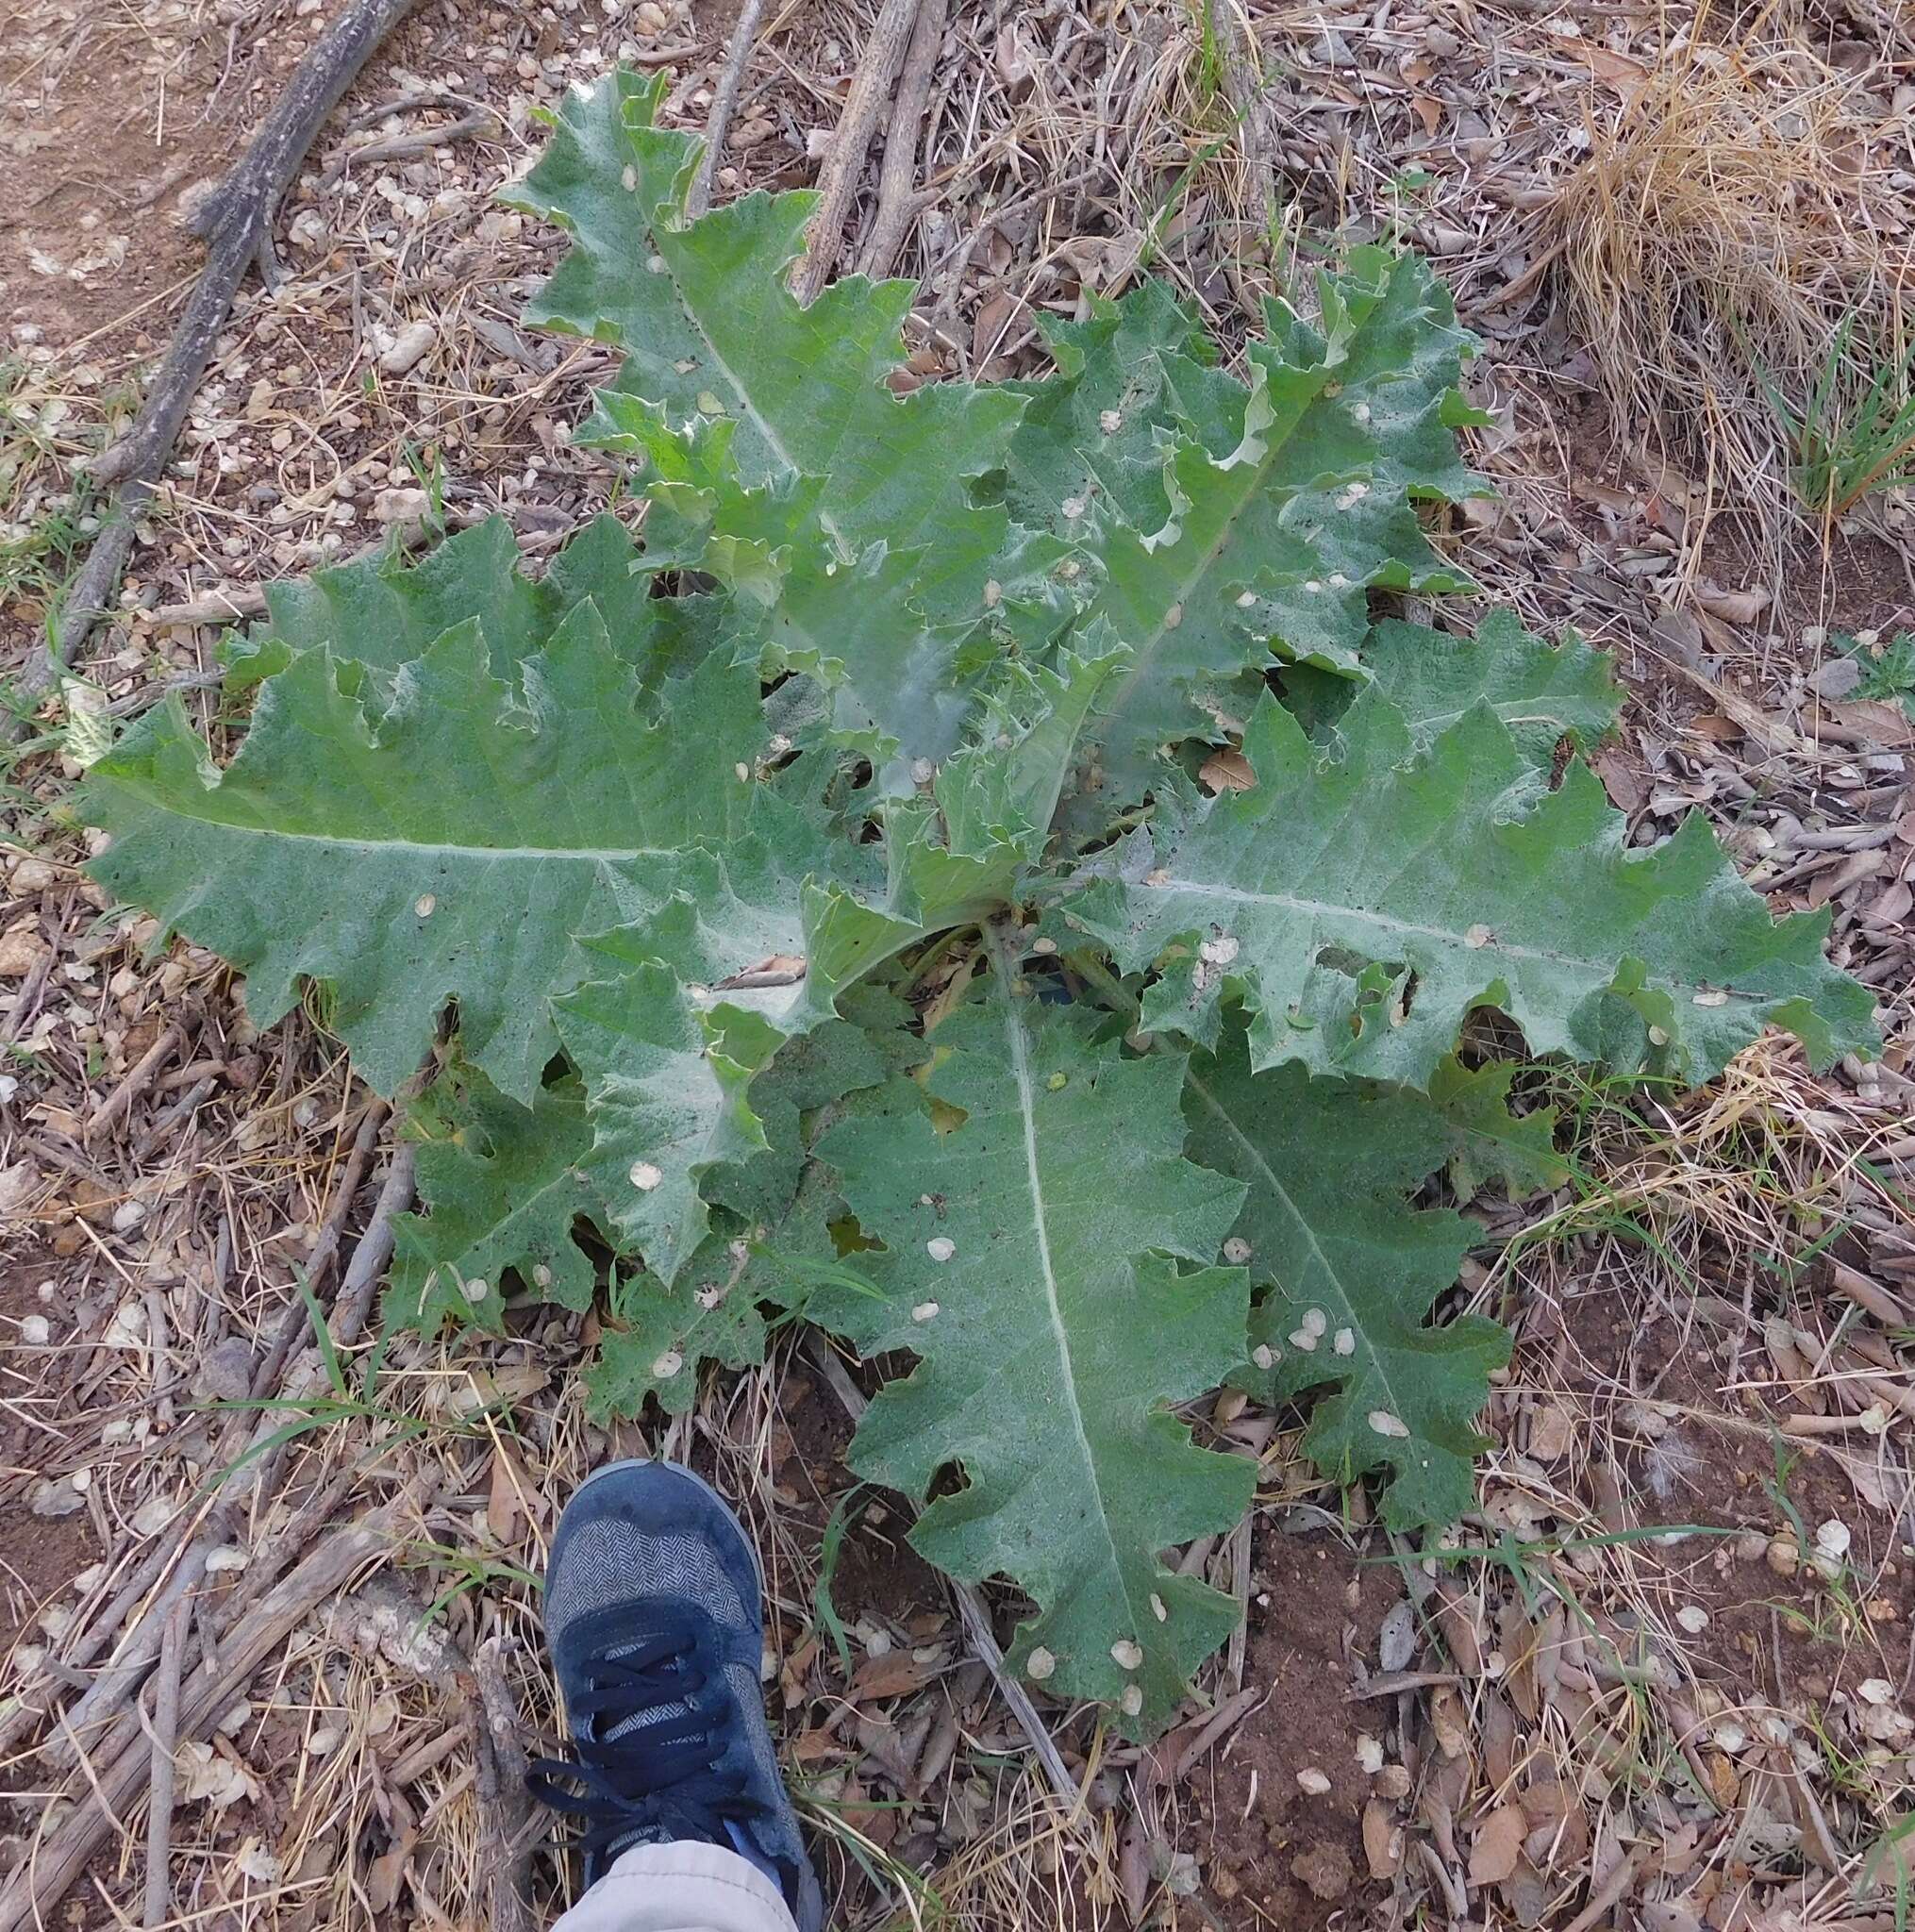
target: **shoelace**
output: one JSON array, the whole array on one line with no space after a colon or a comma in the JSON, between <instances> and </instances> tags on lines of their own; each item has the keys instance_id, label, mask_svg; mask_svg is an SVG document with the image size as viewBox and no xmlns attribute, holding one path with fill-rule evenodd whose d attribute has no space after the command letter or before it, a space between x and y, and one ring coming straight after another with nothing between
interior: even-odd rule
<instances>
[{"instance_id":1,"label":"shoelace","mask_svg":"<svg viewBox=\"0 0 1915 1932\"><path fill-rule=\"evenodd\" d=\"M590 1687L573 1701L574 1724L591 1735L575 1738L571 1757L538 1759L529 1769L526 1785L543 1804L586 1822L580 1847L589 1862L654 1836L728 1845L727 1820L745 1823L764 1808L746 1790L747 1771L724 1760L722 1734L729 1714L729 1694L699 1664L696 1641L688 1633L664 1632L647 1639L620 1656L596 1658L590 1667ZM672 1716L649 1714L682 1706Z\"/></svg>"}]
</instances>

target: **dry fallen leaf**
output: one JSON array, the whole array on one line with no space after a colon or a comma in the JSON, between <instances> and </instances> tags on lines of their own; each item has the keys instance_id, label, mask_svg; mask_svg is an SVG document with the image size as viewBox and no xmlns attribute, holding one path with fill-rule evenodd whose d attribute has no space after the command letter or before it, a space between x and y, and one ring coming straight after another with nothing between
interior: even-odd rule
<instances>
[{"instance_id":1,"label":"dry fallen leaf","mask_svg":"<svg viewBox=\"0 0 1915 1932\"><path fill-rule=\"evenodd\" d=\"M1468 1868L1470 1881L1478 1886L1499 1884L1509 1878L1516 1870L1529 1826L1521 1806L1506 1804L1488 1815L1475 1829Z\"/></svg>"},{"instance_id":2,"label":"dry fallen leaf","mask_svg":"<svg viewBox=\"0 0 1915 1932\"><path fill-rule=\"evenodd\" d=\"M1373 1878L1385 1881L1392 1879L1402 1866L1405 1836L1392 1807L1379 1797L1367 1801L1362 1816L1361 1828L1366 1859Z\"/></svg>"}]
</instances>

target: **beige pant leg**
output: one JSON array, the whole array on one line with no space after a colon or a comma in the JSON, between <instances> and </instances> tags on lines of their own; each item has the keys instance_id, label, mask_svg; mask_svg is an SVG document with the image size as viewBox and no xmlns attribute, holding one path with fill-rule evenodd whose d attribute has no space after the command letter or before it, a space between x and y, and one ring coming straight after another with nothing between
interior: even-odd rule
<instances>
[{"instance_id":1,"label":"beige pant leg","mask_svg":"<svg viewBox=\"0 0 1915 1932\"><path fill-rule=\"evenodd\" d=\"M692 1840L629 1848L553 1927L551 1932L795 1932L794 1921L776 1886L759 1868L728 1848Z\"/></svg>"}]
</instances>

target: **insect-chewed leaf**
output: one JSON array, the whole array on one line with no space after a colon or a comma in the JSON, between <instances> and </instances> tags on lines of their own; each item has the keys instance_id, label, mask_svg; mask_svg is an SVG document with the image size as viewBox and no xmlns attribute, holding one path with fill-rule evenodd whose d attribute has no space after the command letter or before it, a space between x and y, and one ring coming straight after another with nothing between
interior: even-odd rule
<instances>
[{"instance_id":1,"label":"insect-chewed leaf","mask_svg":"<svg viewBox=\"0 0 1915 1932\"><path fill-rule=\"evenodd\" d=\"M1324 330L1274 308L1270 341L1250 346L1253 373L1235 445L1221 458L1189 438L1175 442L1163 475L1172 516L1160 530L1141 530L1079 498L1087 545L1099 556L1105 581L1090 608L1134 651L1131 665L1107 694L1092 741L1102 745L1068 811L1074 829L1094 832L1169 776L1158 752L1181 740L1221 737L1215 713L1242 708L1228 687L1280 657L1352 671L1368 624L1367 589L1459 588L1461 581L1438 558L1417 523L1412 496L1466 494L1476 486L1457 455L1453 426L1470 416L1455 391L1464 342L1448 294L1415 258L1357 250L1347 274L1323 282Z\"/></svg>"},{"instance_id":2,"label":"insect-chewed leaf","mask_svg":"<svg viewBox=\"0 0 1915 1932\"><path fill-rule=\"evenodd\" d=\"M1144 1024L1214 1042L1224 992L1240 989L1252 1013L1251 1054L1259 1069L1294 1059L1315 1070L1426 1084L1474 1007L1496 1007L1517 1022L1533 1050L1705 1079L1768 1024L1797 1033L1816 1063L1873 1046L1872 995L1823 958L1826 914L1776 920L1736 874L1698 814L1657 849L1630 851L1623 821L1586 765L1572 763L1554 792L1485 703L1416 752L1397 708L1370 688L1343 714L1334 746L1318 746L1274 699L1260 702L1243 739L1255 786L1206 803L1185 797L1125 844L1065 913L1112 945L1127 971L1163 962L1144 1000Z\"/></svg>"},{"instance_id":3,"label":"insect-chewed leaf","mask_svg":"<svg viewBox=\"0 0 1915 1932\"><path fill-rule=\"evenodd\" d=\"M1270 1288L1250 1319L1251 1361L1233 1378L1268 1400L1286 1400L1324 1388L1303 1446L1325 1472L1346 1482L1378 1467L1393 1472L1383 1499L1387 1521L1399 1525L1450 1522L1470 1506L1476 1414L1487 1397L1489 1372L1508 1358L1507 1331L1477 1316L1428 1326L1430 1307L1454 1282L1474 1231L1453 1209L1415 1209L1407 1198L1453 1151L1454 1131L1439 1108L1414 1091L1316 1078L1292 1066L1253 1075L1242 1029L1232 1024L1220 1055L1192 1059L1185 1094L1191 1157L1243 1181L1248 1191L1231 1239L1245 1245L1252 1284Z\"/></svg>"},{"instance_id":4,"label":"insect-chewed leaf","mask_svg":"<svg viewBox=\"0 0 1915 1932\"><path fill-rule=\"evenodd\" d=\"M1242 1359L1247 1285L1241 1270L1203 1266L1182 1274L1174 1259L1210 1263L1243 1198L1241 1185L1182 1159L1181 1060L1168 1054L1126 1061L1117 1042L1096 1043L1092 1016L1030 998L1016 980L1016 953L1000 941L989 981L931 1033L931 1090L958 1122L941 1132L914 1082L892 1087L890 1105L850 1116L819 1142L866 1238L883 1248L847 1257L878 1295L821 1292L808 1310L870 1353L908 1349L921 1364L874 1400L851 1452L860 1473L923 1498L944 1465L961 1464L966 1487L929 1503L911 1540L929 1559L964 1579L1008 1574L1039 1606L1011 1646L1013 1666L1028 1670L1041 1651L1055 1668L1054 1689L1115 1702L1136 1731L1160 1730L1187 1690L1191 1673L1235 1624L1230 1600L1164 1566L1159 1552L1236 1521L1253 1487L1247 1461L1196 1449L1166 1406L1202 1393Z\"/></svg>"},{"instance_id":5,"label":"insect-chewed leaf","mask_svg":"<svg viewBox=\"0 0 1915 1932\"><path fill-rule=\"evenodd\" d=\"M662 695L654 721L640 718L638 683L589 603L576 607L510 683L493 676L476 624L460 625L395 675L386 702L370 692L362 671L322 650L303 653L262 687L250 731L230 765L217 772L176 697L158 708L92 771L79 808L113 838L94 867L103 883L247 971L248 1008L263 1026L288 1009L303 977L331 982L334 1023L365 1079L389 1093L418 1065L447 999L458 999L467 1056L508 1095L529 1102L557 1043L545 999L577 982L586 963L576 937L650 909L663 861L694 839L725 837L741 824L764 735L757 674L715 653Z\"/></svg>"},{"instance_id":6,"label":"insect-chewed leaf","mask_svg":"<svg viewBox=\"0 0 1915 1932\"><path fill-rule=\"evenodd\" d=\"M1613 727L1623 698L1607 654L1593 650L1573 632L1555 646L1526 632L1512 611L1495 610L1485 616L1473 638L1388 619L1372 629L1361 649L1361 669L1402 712L1416 745L1424 746L1486 702L1503 721L1527 760L1546 771L1564 739L1587 750ZM1350 677L1302 666L1286 677L1286 702L1319 736L1331 726L1359 687Z\"/></svg>"},{"instance_id":7,"label":"insect-chewed leaf","mask_svg":"<svg viewBox=\"0 0 1915 1932\"><path fill-rule=\"evenodd\" d=\"M538 1091L529 1108L501 1094L483 1075L455 1062L412 1108L407 1130L421 1142L416 1156L418 1193L430 1212L399 1216L394 1222L394 1252L385 1307L387 1324L433 1335L446 1323L503 1333L505 1277L509 1270L535 1294L578 1311L591 1306L594 1268L573 1237L579 1219L599 1219L603 1210L582 1170L591 1141L579 1083L572 1076Z\"/></svg>"}]
</instances>

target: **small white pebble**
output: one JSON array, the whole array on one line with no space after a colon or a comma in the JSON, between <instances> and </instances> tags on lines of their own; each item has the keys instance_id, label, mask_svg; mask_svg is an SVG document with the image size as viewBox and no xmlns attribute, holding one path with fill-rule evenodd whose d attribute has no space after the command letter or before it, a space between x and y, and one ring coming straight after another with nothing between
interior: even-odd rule
<instances>
[{"instance_id":1,"label":"small white pebble","mask_svg":"<svg viewBox=\"0 0 1915 1932\"><path fill-rule=\"evenodd\" d=\"M1676 1612L1676 1621L1682 1629L1691 1635L1698 1635L1708 1626L1711 1620L1707 1611L1699 1605L1690 1604L1683 1607Z\"/></svg>"},{"instance_id":2,"label":"small white pebble","mask_svg":"<svg viewBox=\"0 0 1915 1932\"><path fill-rule=\"evenodd\" d=\"M1851 1547L1852 1534L1848 1526L1837 1519L1829 1519L1819 1525L1815 1533L1815 1541L1818 1550L1831 1557L1840 1558L1845 1556Z\"/></svg>"},{"instance_id":3,"label":"small white pebble","mask_svg":"<svg viewBox=\"0 0 1915 1932\"><path fill-rule=\"evenodd\" d=\"M30 1314L22 1319L20 1325L20 1339L24 1343L33 1346L44 1346L50 1340L50 1325L47 1316L37 1314Z\"/></svg>"},{"instance_id":4,"label":"small white pebble","mask_svg":"<svg viewBox=\"0 0 1915 1932\"><path fill-rule=\"evenodd\" d=\"M1856 1694L1865 1704L1878 1707L1887 1706L1893 1698L1895 1689L1890 1680L1878 1677L1864 1680L1857 1685Z\"/></svg>"},{"instance_id":5,"label":"small white pebble","mask_svg":"<svg viewBox=\"0 0 1915 1932\"><path fill-rule=\"evenodd\" d=\"M1367 1774L1374 1775L1380 1772L1385 1761L1383 1746L1377 1739L1366 1733L1358 1734L1356 1743L1356 1756L1358 1765Z\"/></svg>"},{"instance_id":6,"label":"small white pebble","mask_svg":"<svg viewBox=\"0 0 1915 1932\"><path fill-rule=\"evenodd\" d=\"M1332 1790L1332 1781L1320 1768L1308 1767L1296 1773L1296 1783L1303 1791L1310 1795L1324 1795Z\"/></svg>"},{"instance_id":7,"label":"small white pebble","mask_svg":"<svg viewBox=\"0 0 1915 1932\"><path fill-rule=\"evenodd\" d=\"M956 1242L948 1237L939 1236L928 1241L925 1245L927 1255L934 1260L942 1263L952 1259L956 1252Z\"/></svg>"}]
</instances>

